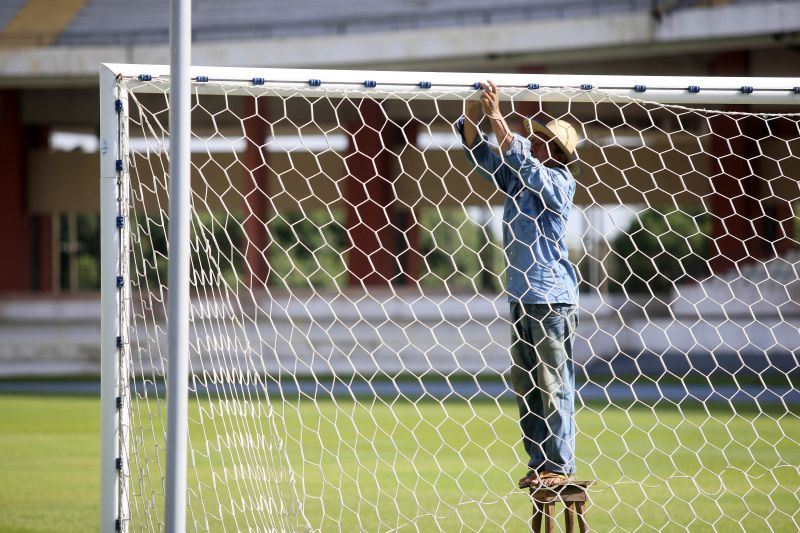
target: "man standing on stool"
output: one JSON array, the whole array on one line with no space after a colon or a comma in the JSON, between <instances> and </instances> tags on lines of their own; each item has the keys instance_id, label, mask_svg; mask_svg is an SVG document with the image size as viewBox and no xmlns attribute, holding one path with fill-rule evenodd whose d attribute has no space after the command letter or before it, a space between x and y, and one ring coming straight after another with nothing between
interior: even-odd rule
<instances>
[{"instance_id":1,"label":"man standing on stool","mask_svg":"<svg viewBox=\"0 0 800 533\"><path fill-rule=\"evenodd\" d=\"M575 473L574 370L572 354L577 318L578 289L575 269L569 261L565 238L566 226L576 187L574 176L580 172L575 150L578 138L575 128L564 120L554 120L544 125L532 119L525 119L527 136L512 134L500 110L499 90L492 81L481 84L482 92L480 100L465 100L465 115L457 123L468 159L481 176L493 183L506 194L503 219L503 234L507 265L507 285L512 319L511 378L519 408L524 447L529 457L529 470L519 482L519 488L562 485L570 481ZM481 109L490 123L500 145L499 152L488 144L486 136L480 133L477 126Z\"/></svg>"}]
</instances>

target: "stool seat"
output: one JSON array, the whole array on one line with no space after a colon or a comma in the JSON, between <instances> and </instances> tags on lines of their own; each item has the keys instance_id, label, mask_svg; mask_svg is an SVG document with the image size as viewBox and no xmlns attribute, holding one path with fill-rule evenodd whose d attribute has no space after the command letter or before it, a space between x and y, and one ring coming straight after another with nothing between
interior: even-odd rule
<instances>
[{"instance_id":1,"label":"stool seat","mask_svg":"<svg viewBox=\"0 0 800 533\"><path fill-rule=\"evenodd\" d=\"M582 481L572 481L566 484L550 487L530 487L530 495L533 505L532 529L534 533L541 532L542 517L545 516L545 533L552 533L555 529L555 503L561 501L565 506L565 528L568 533L574 533L574 517L573 513L577 513L578 523L580 532L585 533L589 530L585 515L585 506L588 499L587 489L595 480L584 480Z\"/></svg>"}]
</instances>

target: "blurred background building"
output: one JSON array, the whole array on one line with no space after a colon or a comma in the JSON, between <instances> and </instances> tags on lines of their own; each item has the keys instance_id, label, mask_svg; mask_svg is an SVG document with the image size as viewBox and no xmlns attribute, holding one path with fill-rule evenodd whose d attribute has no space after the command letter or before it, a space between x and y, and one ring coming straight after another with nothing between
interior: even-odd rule
<instances>
[{"instance_id":1,"label":"blurred background building","mask_svg":"<svg viewBox=\"0 0 800 533\"><path fill-rule=\"evenodd\" d=\"M193 0L193 61L194 65L487 72L755 76L797 76L800 63L800 1L752 0L527 0L406 0L315 0L304 2L261 0ZM0 6L0 173L5 192L0 195L0 246L5 257L0 263L0 375L28 374L95 373L98 366L99 305L98 296L99 251L97 218L99 212L98 105L98 64L109 63L168 64L168 4L162 0L4 0ZM790 255L795 244L793 196L763 221L762 234L777 235L766 249ZM759 257L732 251L730 260L718 266L720 278L741 259ZM597 266L586 264L584 279L600 279ZM653 339L649 346L677 347L671 340ZM605 222L600 220L592 226L602 234Z\"/></svg>"}]
</instances>

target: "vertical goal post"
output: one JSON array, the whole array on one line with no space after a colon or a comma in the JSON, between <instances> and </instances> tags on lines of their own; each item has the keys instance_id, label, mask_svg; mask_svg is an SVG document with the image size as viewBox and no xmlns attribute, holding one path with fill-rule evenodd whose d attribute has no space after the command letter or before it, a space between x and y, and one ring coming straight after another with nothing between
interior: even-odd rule
<instances>
[{"instance_id":1,"label":"vertical goal post","mask_svg":"<svg viewBox=\"0 0 800 533\"><path fill-rule=\"evenodd\" d=\"M629 76L529 74L449 73L339 70L202 67L190 67L191 97L196 103L203 96L248 97L351 99L451 102L477 98L477 84L491 78L498 86L504 103L575 103L694 106L686 110L701 113L706 106L765 106L769 113L789 109L790 113L780 112L797 124L800 100L800 78ZM130 482L132 475L128 448L139 423L131 420L132 395L129 384L142 369L131 350L144 350L131 344L143 341L131 320L134 306L131 284L136 266L131 267L132 235L141 240L143 233L133 230L135 213L131 197L130 108L137 96L156 94L169 98L170 66L160 65L102 64L100 70L101 293L101 531L150 529L154 525L130 527L132 502ZM259 510L240 523L234 515L239 504L219 504L219 517L210 505L207 512L225 528L231 519L238 528L259 527L280 529L288 524L313 529L329 517L310 519L305 515L303 500L291 511L299 515L294 523L284 514L291 512L277 504L261 501L250 505ZM291 469L285 473L278 467L280 482L302 483ZM208 519L194 518L194 530L216 530ZM280 434L272 447L291 462ZM160 384L151 379L138 394L147 396L149 390L159 390ZM168 316L166 321L188 321L198 313L195 309L180 317ZM186 238L183 251L171 247L169 254L189 253L193 238ZM161 524L172 521L153 511L152 523ZM259 524L253 516L275 518L271 526ZM378 518L379 530L389 529L401 522L384 523ZM169 419L169 430L180 429L172 426L189 422ZM167 391L168 397L174 394L189 395L189 390ZM782 349L795 350L800 347L776 342ZM257 402L264 387L246 400ZM160 130L153 135L158 143L165 143ZM245 344L271 342L246 338ZM264 489L261 500L268 499L271 489ZM160 222L167 225L172 216L162 216ZM271 404L264 409L271 416L275 409ZM791 148L789 158L800 158ZM170 288L162 286L155 289L165 293ZM142 520L144 511L137 511L137 520ZM196 456L190 452L187 460L194 461ZM151 466L138 466L144 473ZM283 505L283 495L275 499ZM520 447L515 441L508 448ZM799 176L782 176L797 180Z\"/></svg>"}]
</instances>

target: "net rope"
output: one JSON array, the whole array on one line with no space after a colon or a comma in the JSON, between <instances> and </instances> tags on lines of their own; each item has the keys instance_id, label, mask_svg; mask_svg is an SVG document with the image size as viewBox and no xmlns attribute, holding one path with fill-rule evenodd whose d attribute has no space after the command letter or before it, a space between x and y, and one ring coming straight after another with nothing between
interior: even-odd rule
<instances>
[{"instance_id":1,"label":"net rope","mask_svg":"<svg viewBox=\"0 0 800 533\"><path fill-rule=\"evenodd\" d=\"M193 92L188 528L193 531L454 531L508 531L529 527L530 499L515 486L527 463L510 379L510 328L500 210L505 197L471 168L454 125L465 103L446 89L404 89L377 100L368 91L321 88L315 93L213 82L221 96ZM800 198L800 115L777 109L705 109L615 98L591 90L591 102L577 102L575 89L504 89L502 111L515 133L524 117L567 120L577 127L582 170L567 228L568 252L580 278L579 324L574 343L578 479L592 479L588 522L596 530L792 530L800 528L798 378L800 264L795 209ZM120 254L130 258L123 379L129 418L120 446L125 458L129 507L122 515L129 531L162 530L165 474L168 180L168 99L165 91L131 91L125 113L130 135L123 137L130 183L123 183L121 212L131 220Z\"/></svg>"}]
</instances>

